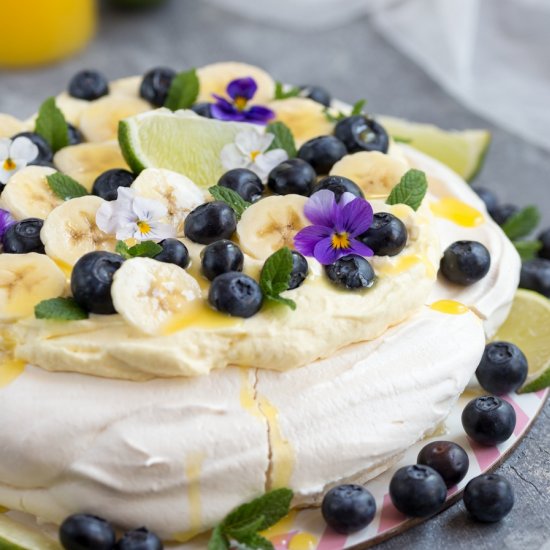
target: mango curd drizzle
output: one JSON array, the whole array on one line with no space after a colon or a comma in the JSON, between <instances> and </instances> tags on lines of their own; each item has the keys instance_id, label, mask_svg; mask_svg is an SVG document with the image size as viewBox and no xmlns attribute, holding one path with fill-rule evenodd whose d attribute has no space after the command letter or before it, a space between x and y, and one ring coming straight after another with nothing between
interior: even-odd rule
<instances>
[{"instance_id":1,"label":"mango curd drizzle","mask_svg":"<svg viewBox=\"0 0 550 550\"><path fill-rule=\"evenodd\" d=\"M485 217L481 212L464 202L452 197L446 197L436 202L430 204L430 208L435 216L446 219L460 226L473 228L485 223Z\"/></svg>"},{"instance_id":2,"label":"mango curd drizzle","mask_svg":"<svg viewBox=\"0 0 550 550\"><path fill-rule=\"evenodd\" d=\"M463 304L457 301L451 300L440 300L431 304L430 307L432 309L444 313L454 315L459 315L467 313L469 310L469 308Z\"/></svg>"},{"instance_id":3,"label":"mango curd drizzle","mask_svg":"<svg viewBox=\"0 0 550 550\"><path fill-rule=\"evenodd\" d=\"M202 300L197 300L194 302L189 303L185 310L175 316L165 324L162 331L163 335L169 335L184 329L191 328L204 328L208 329L221 328L228 328L236 326L242 323L241 319L218 312L209 307L207 303Z\"/></svg>"},{"instance_id":4,"label":"mango curd drizzle","mask_svg":"<svg viewBox=\"0 0 550 550\"><path fill-rule=\"evenodd\" d=\"M292 537L288 546L288 550L314 550L317 546L318 542L318 538L310 533L305 532L301 532Z\"/></svg>"},{"instance_id":5,"label":"mango curd drizzle","mask_svg":"<svg viewBox=\"0 0 550 550\"><path fill-rule=\"evenodd\" d=\"M251 414L252 416L263 419L264 418L260 411L259 406L255 398L254 389L250 380L250 369L245 367L239 368L241 379L240 402L241 407Z\"/></svg>"},{"instance_id":6,"label":"mango curd drizzle","mask_svg":"<svg viewBox=\"0 0 550 550\"><path fill-rule=\"evenodd\" d=\"M408 270L418 264L423 264L429 277L435 277L436 271L434 267L430 262L427 257L417 254L401 256L395 263L377 267L376 270L377 274L388 275L396 275Z\"/></svg>"}]
</instances>

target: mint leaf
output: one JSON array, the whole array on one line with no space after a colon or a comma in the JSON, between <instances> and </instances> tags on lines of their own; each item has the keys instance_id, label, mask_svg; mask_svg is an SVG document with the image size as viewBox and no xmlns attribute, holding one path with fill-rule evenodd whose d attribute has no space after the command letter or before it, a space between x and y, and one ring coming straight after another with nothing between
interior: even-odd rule
<instances>
[{"instance_id":1,"label":"mint leaf","mask_svg":"<svg viewBox=\"0 0 550 550\"><path fill-rule=\"evenodd\" d=\"M229 537L239 541L246 539L255 534L260 530L265 520L265 516L261 515L256 518L251 520L247 523L237 526L228 526L226 529L227 534Z\"/></svg>"},{"instance_id":2,"label":"mint leaf","mask_svg":"<svg viewBox=\"0 0 550 550\"><path fill-rule=\"evenodd\" d=\"M290 129L282 122L278 121L269 124L266 129L266 132L275 135L274 139L269 148L269 150L278 149L284 149L290 158L296 157L297 153L297 150L294 138Z\"/></svg>"},{"instance_id":3,"label":"mint leaf","mask_svg":"<svg viewBox=\"0 0 550 550\"><path fill-rule=\"evenodd\" d=\"M230 547L227 538L223 535L222 531L221 526L217 526L213 531L206 550L229 550Z\"/></svg>"},{"instance_id":4,"label":"mint leaf","mask_svg":"<svg viewBox=\"0 0 550 550\"><path fill-rule=\"evenodd\" d=\"M510 218L503 224L502 229L509 239L514 240L528 235L536 228L540 221L540 214L536 206L528 206Z\"/></svg>"},{"instance_id":5,"label":"mint leaf","mask_svg":"<svg viewBox=\"0 0 550 550\"><path fill-rule=\"evenodd\" d=\"M121 256L125 259L128 259L132 257L129 251L129 248L124 241L117 241L115 248L115 252Z\"/></svg>"},{"instance_id":6,"label":"mint leaf","mask_svg":"<svg viewBox=\"0 0 550 550\"><path fill-rule=\"evenodd\" d=\"M385 203L392 205L397 204L406 204L416 211L422 203L428 188L427 180L424 172L415 169L411 169L404 174L399 183L392 190Z\"/></svg>"},{"instance_id":7,"label":"mint leaf","mask_svg":"<svg viewBox=\"0 0 550 550\"><path fill-rule=\"evenodd\" d=\"M392 134L391 138L397 143L410 143L413 141L412 138L408 138L397 136L393 136Z\"/></svg>"},{"instance_id":8,"label":"mint leaf","mask_svg":"<svg viewBox=\"0 0 550 550\"><path fill-rule=\"evenodd\" d=\"M267 539L258 534L253 534L250 536L245 538L239 539L235 539L240 543L245 545L247 549L254 550L274 550L273 544Z\"/></svg>"},{"instance_id":9,"label":"mint leaf","mask_svg":"<svg viewBox=\"0 0 550 550\"><path fill-rule=\"evenodd\" d=\"M75 302L73 298L64 298L60 297L42 301L35 306L34 310L36 319L47 319L64 321L73 320L88 319L88 313L84 310Z\"/></svg>"},{"instance_id":10,"label":"mint leaf","mask_svg":"<svg viewBox=\"0 0 550 550\"><path fill-rule=\"evenodd\" d=\"M124 241L117 241L115 252L126 259L137 257L145 257L152 258L162 251L162 246L152 241L143 241L129 248Z\"/></svg>"},{"instance_id":11,"label":"mint leaf","mask_svg":"<svg viewBox=\"0 0 550 550\"><path fill-rule=\"evenodd\" d=\"M347 116L346 114L340 111L336 112L336 114L333 114L333 110L332 112L329 107L325 107L323 110L325 117L329 122L336 123L343 119Z\"/></svg>"},{"instance_id":12,"label":"mint leaf","mask_svg":"<svg viewBox=\"0 0 550 550\"><path fill-rule=\"evenodd\" d=\"M35 132L42 136L48 143L54 153L69 144L69 140L68 127L63 114L56 105L54 97L50 97L41 104L35 126Z\"/></svg>"},{"instance_id":13,"label":"mint leaf","mask_svg":"<svg viewBox=\"0 0 550 550\"><path fill-rule=\"evenodd\" d=\"M242 214L251 204L243 199L238 193L226 187L216 185L209 188L208 191L215 200L226 202L235 212L238 220Z\"/></svg>"},{"instance_id":14,"label":"mint leaf","mask_svg":"<svg viewBox=\"0 0 550 550\"><path fill-rule=\"evenodd\" d=\"M284 86L281 82L277 81L275 84L275 89L274 98L275 100L286 99L299 96L301 91L299 87L292 87L285 90Z\"/></svg>"},{"instance_id":15,"label":"mint leaf","mask_svg":"<svg viewBox=\"0 0 550 550\"><path fill-rule=\"evenodd\" d=\"M188 71L180 73L173 78L164 106L174 111L181 109L186 109L191 107L195 102L198 96L200 86L196 71L194 68Z\"/></svg>"},{"instance_id":16,"label":"mint leaf","mask_svg":"<svg viewBox=\"0 0 550 550\"><path fill-rule=\"evenodd\" d=\"M535 258L537 253L542 247L542 243L539 241L513 241L513 243L520 256L521 260L524 261L530 260Z\"/></svg>"},{"instance_id":17,"label":"mint leaf","mask_svg":"<svg viewBox=\"0 0 550 550\"><path fill-rule=\"evenodd\" d=\"M353 106L350 115L350 116L359 115L363 113L363 109L367 102L365 99L364 99L357 101Z\"/></svg>"},{"instance_id":18,"label":"mint leaf","mask_svg":"<svg viewBox=\"0 0 550 550\"><path fill-rule=\"evenodd\" d=\"M85 187L69 176L58 172L46 177L49 187L56 196L64 200L68 200L88 195L89 194Z\"/></svg>"},{"instance_id":19,"label":"mint leaf","mask_svg":"<svg viewBox=\"0 0 550 550\"><path fill-rule=\"evenodd\" d=\"M281 293L288 289L291 274L293 266L292 254L289 248L284 247L267 258L261 271L259 283L263 294L265 298L274 302L286 305L293 310L297 309L294 301L280 296Z\"/></svg>"}]
</instances>

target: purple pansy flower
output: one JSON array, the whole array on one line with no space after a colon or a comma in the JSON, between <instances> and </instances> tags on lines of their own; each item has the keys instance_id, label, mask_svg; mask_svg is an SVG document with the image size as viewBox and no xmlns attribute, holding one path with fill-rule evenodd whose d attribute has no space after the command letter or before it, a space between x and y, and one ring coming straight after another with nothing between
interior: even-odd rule
<instances>
[{"instance_id":1,"label":"purple pansy flower","mask_svg":"<svg viewBox=\"0 0 550 550\"><path fill-rule=\"evenodd\" d=\"M363 256L373 256L373 251L356 238L362 234L371 226L373 219L373 210L369 202L350 193L343 193L338 203L332 190L320 190L312 195L305 204L304 214L314 224L304 228L298 232L294 238L295 250L306 256L312 256L324 265L332 264L341 257L350 254L355 254Z\"/></svg>"},{"instance_id":2,"label":"purple pansy flower","mask_svg":"<svg viewBox=\"0 0 550 550\"><path fill-rule=\"evenodd\" d=\"M211 107L211 113L213 118L222 120L233 121L241 121L259 124L265 124L275 117L275 113L271 109L261 106L253 106L247 109L247 104L253 97L257 90L257 85L254 79L250 77L246 77L233 80L227 86L227 95L233 100L230 101L219 95L212 94L216 101Z\"/></svg>"},{"instance_id":3,"label":"purple pansy flower","mask_svg":"<svg viewBox=\"0 0 550 550\"><path fill-rule=\"evenodd\" d=\"M0 240L1 240L9 227L16 223L16 221L8 210L0 209Z\"/></svg>"}]
</instances>

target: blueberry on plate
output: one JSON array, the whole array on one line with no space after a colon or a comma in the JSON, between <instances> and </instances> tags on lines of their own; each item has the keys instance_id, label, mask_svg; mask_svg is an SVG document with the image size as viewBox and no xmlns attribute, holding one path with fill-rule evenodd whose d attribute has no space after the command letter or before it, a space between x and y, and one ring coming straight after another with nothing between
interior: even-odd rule
<instances>
[{"instance_id":1,"label":"blueberry on plate","mask_svg":"<svg viewBox=\"0 0 550 550\"><path fill-rule=\"evenodd\" d=\"M209 244L218 240L225 239L230 239L236 229L237 220L234 210L226 203L222 201L213 201L199 206L189 213L184 222L184 230L186 237L195 242L202 244Z\"/></svg>"},{"instance_id":2,"label":"blueberry on plate","mask_svg":"<svg viewBox=\"0 0 550 550\"><path fill-rule=\"evenodd\" d=\"M238 272L242 271L244 263L244 256L238 245L229 240L224 239L212 243L206 246L201 253L202 258L201 263L202 272L205 277L211 281L221 274L229 272Z\"/></svg>"},{"instance_id":3,"label":"blueberry on plate","mask_svg":"<svg viewBox=\"0 0 550 550\"><path fill-rule=\"evenodd\" d=\"M79 259L74 266L71 276L71 291L76 302L87 311L98 314L116 314L111 295L111 288L114 274L121 266L124 260L119 254L102 251L95 251L86 254Z\"/></svg>"},{"instance_id":4,"label":"blueberry on plate","mask_svg":"<svg viewBox=\"0 0 550 550\"><path fill-rule=\"evenodd\" d=\"M491 259L489 251L484 245L476 241L468 241L464 240L453 243L445 250L440 263L440 272L446 279L452 283L464 286L468 286L477 282L487 275L491 264Z\"/></svg>"},{"instance_id":5,"label":"blueberry on plate","mask_svg":"<svg viewBox=\"0 0 550 550\"><path fill-rule=\"evenodd\" d=\"M140 86L140 96L157 107L162 107L167 99L168 93L173 80L176 75L175 71L169 68L163 67L158 67L150 70L144 75Z\"/></svg>"},{"instance_id":6,"label":"blueberry on plate","mask_svg":"<svg viewBox=\"0 0 550 550\"><path fill-rule=\"evenodd\" d=\"M378 151L383 153L387 153L389 146L389 138L385 129L378 123L374 120L363 115L354 115L345 118L338 122L334 131L334 135L344 143L349 153L353 153L361 151Z\"/></svg>"},{"instance_id":7,"label":"blueberry on plate","mask_svg":"<svg viewBox=\"0 0 550 550\"><path fill-rule=\"evenodd\" d=\"M40 238L40 232L44 223L43 220L36 218L28 218L15 223L7 228L2 240L3 248L4 253L21 254L33 252L40 253L44 253L44 246Z\"/></svg>"},{"instance_id":8,"label":"blueberry on plate","mask_svg":"<svg viewBox=\"0 0 550 550\"><path fill-rule=\"evenodd\" d=\"M518 213L520 209L516 205L510 204L501 204L503 205L498 205L489 212L491 216L498 225L503 225L513 216Z\"/></svg>"},{"instance_id":9,"label":"blueberry on plate","mask_svg":"<svg viewBox=\"0 0 550 550\"><path fill-rule=\"evenodd\" d=\"M51 148L47 141L39 134L32 132L22 132L12 136L11 140L14 140L19 137L24 137L28 139L36 145L38 149L38 156L32 161L27 164L34 165L43 165L51 163L53 160L53 153Z\"/></svg>"},{"instance_id":10,"label":"blueberry on plate","mask_svg":"<svg viewBox=\"0 0 550 550\"><path fill-rule=\"evenodd\" d=\"M479 197L484 203L489 213L496 209L499 203L497 195L492 191L484 187L478 186L472 186L472 189Z\"/></svg>"},{"instance_id":11,"label":"blueberry on plate","mask_svg":"<svg viewBox=\"0 0 550 550\"><path fill-rule=\"evenodd\" d=\"M462 413L462 424L465 431L470 438L483 445L492 446L506 441L513 433L516 423L516 416L514 408L507 402L496 396L482 396L472 400L467 404Z\"/></svg>"},{"instance_id":12,"label":"blueberry on plate","mask_svg":"<svg viewBox=\"0 0 550 550\"><path fill-rule=\"evenodd\" d=\"M299 87L301 91L300 96L303 97L308 98L327 107L329 107L331 103L331 96L328 91L324 88L320 86L316 85L303 85Z\"/></svg>"},{"instance_id":13,"label":"blueberry on plate","mask_svg":"<svg viewBox=\"0 0 550 550\"><path fill-rule=\"evenodd\" d=\"M504 394L518 390L522 386L526 379L528 372L528 363L526 358L522 351L514 344L507 342L492 342L486 345L481 361L476 370L476 377L483 389L493 394Z\"/></svg>"},{"instance_id":14,"label":"blueberry on plate","mask_svg":"<svg viewBox=\"0 0 550 550\"><path fill-rule=\"evenodd\" d=\"M94 100L106 95L109 93L108 81L103 74L93 70L82 70L74 75L69 83L68 91L71 96L79 99L88 100Z\"/></svg>"},{"instance_id":15,"label":"blueberry on plate","mask_svg":"<svg viewBox=\"0 0 550 550\"><path fill-rule=\"evenodd\" d=\"M402 467L395 472L391 480L389 488L390 497L395 507L403 514L413 517L427 517L439 511L445 501L447 493L447 487L441 475L431 467L423 465L412 465Z\"/></svg>"},{"instance_id":16,"label":"blueberry on plate","mask_svg":"<svg viewBox=\"0 0 550 550\"><path fill-rule=\"evenodd\" d=\"M519 287L537 292L550 299L550 260L542 258L536 258L522 263Z\"/></svg>"},{"instance_id":17,"label":"blueberry on plate","mask_svg":"<svg viewBox=\"0 0 550 550\"><path fill-rule=\"evenodd\" d=\"M550 260L550 228L544 230L539 234L538 239L541 242L542 246L538 253L538 257Z\"/></svg>"},{"instance_id":18,"label":"blueberry on plate","mask_svg":"<svg viewBox=\"0 0 550 550\"><path fill-rule=\"evenodd\" d=\"M174 264L184 269L187 268L190 262L190 258L188 250L184 243L174 238L168 238L157 243L162 247L162 251L157 254L154 259L161 262Z\"/></svg>"},{"instance_id":19,"label":"blueberry on plate","mask_svg":"<svg viewBox=\"0 0 550 550\"><path fill-rule=\"evenodd\" d=\"M228 188L240 195L246 202L255 202L260 199L264 190L264 186L258 175L249 169L241 168L237 168L228 171L221 176L217 184L219 186Z\"/></svg>"},{"instance_id":20,"label":"blueberry on plate","mask_svg":"<svg viewBox=\"0 0 550 550\"><path fill-rule=\"evenodd\" d=\"M404 248L407 242L408 234L405 224L398 218L390 213L386 212L379 212L374 214L372 224L366 232L359 236L359 240L372 249L375 255L380 256L393 256L399 254Z\"/></svg>"},{"instance_id":21,"label":"blueberry on plate","mask_svg":"<svg viewBox=\"0 0 550 550\"><path fill-rule=\"evenodd\" d=\"M211 106L212 104L208 102L198 102L200 103L196 103L191 106L191 110L193 111L200 116L206 118L212 118L211 110Z\"/></svg>"},{"instance_id":22,"label":"blueberry on plate","mask_svg":"<svg viewBox=\"0 0 550 550\"><path fill-rule=\"evenodd\" d=\"M92 190L92 194L98 196L107 201L113 201L117 199L119 187L130 187L135 179L135 175L131 172L127 170L119 168L111 169L104 172L97 177L93 184Z\"/></svg>"},{"instance_id":23,"label":"blueberry on plate","mask_svg":"<svg viewBox=\"0 0 550 550\"><path fill-rule=\"evenodd\" d=\"M420 452L417 459L418 464L429 466L439 473L443 479L447 487L451 487L459 483L467 474L469 467L469 459L465 450L459 445L453 442L447 441L436 441L428 444L423 447Z\"/></svg>"},{"instance_id":24,"label":"blueberry on plate","mask_svg":"<svg viewBox=\"0 0 550 550\"><path fill-rule=\"evenodd\" d=\"M115 543L116 537L113 527L104 519L88 514L76 514L70 516L64 520L60 527L59 534L60 541L65 550L112 550Z\"/></svg>"},{"instance_id":25,"label":"blueberry on plate","mask_svg":"<svg viewBox=\"0 0 550 550\"><path fill-rule=\"evenodd\" d=\"M321 178L314 188L313 193L324 189L332 191L335 195L336 200L338 203L343 193L347 192L352 194L357 197L364 198L364 194L360 187L351 180L345 177L332 175Z\"/></svg>"},{"instance_id":26,"label":"blueberry on plate","mask_svg":"<svg viewBox=\"0 0 550 550\"><path fill-rule=\"evenodd\" d=\"M316 173L312 166L302 159L294 158L283 162L271 170L268 176L268 186L274 193L279 195L296 194L307 196L311 195L316 178Z\"/></svg>"},{"instance_id":27,"label":"blueberry on plate","mask_svg":"<svg viewBox=\"0 0 550 550\"><path fill-rule=\"evenodd\" d=\"M371 523L376 513L376 503L374 498L370 492L361 485L351 484L343 484L335 487L329 490L323 499L321 509L324 520L329 526L337 532L343 534L350 534L361 530Z\"/></svg>"},{"instance_id":28,"label":"blueberry on plate","mask_svg":"<svg viewBox=\"0 0 550 550\"><path fill-rule=\"evenodd\" d=\"M497 522L504 518L512 509L514 504L514 491L509 481L501 475L495 474L483 474L474 478L466 485L463 496L464 505L472 517L477 521L489 523Z\"/></svg>"},{"instance_id":29,"label":"blueberry on plate","mask_svg":"<svg viewBox=\"0 0 550 550\"><path fill-rule=\"evenodd\" d=\"M291 250L293 265L289 281L288 290L292 290L299 287L307 277L309 271L309 267L308 263L306 259L303 255L298 252L293 250L292 252Z\"/></svg>"},{"instance_id":30,"label":"blueberry on plate","mask_svg":"<svg viewBox=\"0 0 550 550\"><path fill-rule=\"evenodd\" d=\"M259 284L249 276L239 272L229 272L220 275L213 280L210 287L208 296L209 302L216 310L237 317L247 318L256 314L261 308L263 301L263 295Z\"/></svg>"},{"instance_id":31,"label":"blueberry on plate","mask_svg":"<svg viewBox=\"0 0 550 550\"><path fill-rule=\"evenodd\" d=\"M325 266L325 271L331 282L338 286L342 287L349 290L354 290L364 288L369 288L374 285L375 276L373 268L370 264L364 257L354 254L349 254L339 259L332 264Z\"/></svg>"},{"instance_id":32,"label":"blueberry on plate","mask_svg":"<svg viewBox=\"0 0 550 550\"><path fill-rule=\"evenodd\" d=\"M67 122L68 136L68 140L70 146L79 144L84 142L84 136L78 128L71 124Z\"/></svg>"},{"instance_id":33,"label":"blueberry on plate","mask_svg":"<svg viewBox=\"0 0 550 550\"><path fill-rule=\"evenodd\" d=\"M334 165L338 161L347 154L346 147L342 141L334 136L320 136L305 142L298 151L297 156L310 164L318 175L328 174Z\"/></svg>"},{"instance_id":34,"label":"blueberry on plate","mask_svg":"<svg viewBox=\"0 0 550 550\"><path fill-rule=\"evenodd\" d=\"M121 539L115 545L114 550L163 550L163 543L157 535L144 527L142 527L125 533Z\"/></svg>"}]
</instances>

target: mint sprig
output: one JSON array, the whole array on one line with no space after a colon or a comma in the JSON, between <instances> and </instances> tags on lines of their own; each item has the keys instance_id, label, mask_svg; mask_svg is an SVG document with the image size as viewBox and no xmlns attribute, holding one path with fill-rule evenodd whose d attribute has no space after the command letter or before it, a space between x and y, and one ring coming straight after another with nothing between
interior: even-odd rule
<instances>
[{"instance_id":1,"label":"mint sprig","mask_svg":"<svg viewBox=\"0 0 550 550\"><path fill-rule=\"evenodd\" d=\"M503 225L502 228L507 237L512 240L518 239L528 235L537 227L541 217L537 207L533 206L528 206L508 219Z\"/></svg>"},{"instance_id":2,"label":"mint sprig","mask_svg":"<svg viewBox=\"0 0 550 550\"><path fill-rule=\"evenodd\" d=\"M266 132L274 135L274 138L268 150L279 149L284 149L290 158L296 157L297 153L296 143L295 142L294 137L290 129L283 122L279 121L268 124Z\"/></svg>"},{"instance_id":3,"label":"mint sprig","mask_svg":"<svg viewBox=\"0 0 550 550\"><path fill-rule=\"evenodd\" d=\"M222 201L228 204L235 212L237 219L241 218L243 212L252 204L243 199L238 193L226 187L216 185L209 188L208 190L212 197L216 200Z\"/></svg>"},{"instance_id":4,"label":"mint sprig","mask_svg":"<svg viewBox=\"0 0 550 550\"><path fill-rule=\"evenodd\" d=\"M285 86L281 82L277 81L275 84L275 88L274 99L277 100L286 99L299 96L301 91L300 88L295 86L285 89Z\"/></svg>"},{"instance_id":5,"label":"mint sprig","mask_svg":"<svg viewBox=\"0 0 550 550\"><path fill-rule=\"evenodd\" d=\"M50 97L41 104L35 124L35 132L42 136L48 143L54 153L69 144L69 136L67 123L61 110L57 107L54 97Z\"/></svg>"},{"instance_id":6,"label":"mint sprig","mask_svg":"<svg viewBox=\"0 0 550 550\"><path fill-rule=\"evenodd\" d=\"M208 545L208 550L228 550L232 541L236 541L252 549L273 550L273 544L258 533L272 526L288 514L293 496L293 492L285 487L268 492L256 499L240 506L228 514L224 520L214 529Z\"/></svg>"},{"instance_id":7,"label":"mint sprig","mask_svg":"<svg viewBox=\"0 0 550 550\"><path fill-rule=\"evenodd\" d=\"M64 298L60 297L41 301L34 308L35 317L38 319L46 319L63 321L88 319L88 313L77 304L73 298Z\"/></svg>"},{"instance_id":8,"label":"mint sprig","mask_svg":"<svg viewBox=\"0 0 550 550\"><path fill-rule=\"evenodd\" d=\"M123 258L128 259L138 257L144 257L153 258L163 250L162 246L152 241L143 241L129 248L124 241L118 241L115 248L115 252L122 256Z\"/></svg>"},{"instance_id":9,"label":"mint sprig","mask_svg":"<svg viewBox=\"0 0 550 550\"><path fill-rule=\"evenodd\" d=\"M68 200L88 195L89 194L85 187L69 176L58 172L46 177L48 185L54 194L62 200Z\"/></svg>"},{"instance_id":10,"label":"mint sprig","mask_svg":"<svg viewBox=\"0 0 550 550\"><path fill-rule=\"evenodd\" d=\"M402 176L400 181L392 190L386 202L388 205L402 204L406 204L416 211L422 203L428 189L428 185L425 173L419 170L411 169Z\"/></svg>"},{"instance_id":11,"label":"mint sprig","mask_svg":"<svg viewBox=\"0 0 550 550\"><path fill-rule=\"evenodd\" d=\"M284 247L279 250L267 258L261 271L259 284L263 294L267 300L285 305L295 311L296 305L294 301L290 299L282 297L280 294L288 289L293 266L292 253L288 247Z\"/></svg>"},{"instance_id":12,"label":"mint sprig","mask_svg":"<svg viewBox=\"0 0 550 550\"><path fill-rule=\"evenodd\" d=\"M175 76L171 84L164 106L173 111L190 108L195 102L199 94L200 84L195 68L185 72L182 72Z\"/></svg>"},{"instance_id":13,"label":"mint sprig","mask_svg":"<svg viewBox=\"0 0 550 550\"><path fill-rule=\"evenodd\" d=\"M542 243L539 241L513 241L514 246L519 254L522 261L530 260L535 258L537 253L542 247Z\"/></svg>"},{"instance_id":14,"label":"mint sprig","mask_svg":"<svg viewBox=\"0 0 550 550\"><path fill-rule=\"evenodd\" d=\"M367 102L364 98L354 103L351 110L349 114L347 114L341 111L337 111L336 113L328 107L323 108L323 112L327 120L330 122L336 123L345 118L349 116L353 116L363 114L365 106Z\"/></svg>"}]
</instances>

